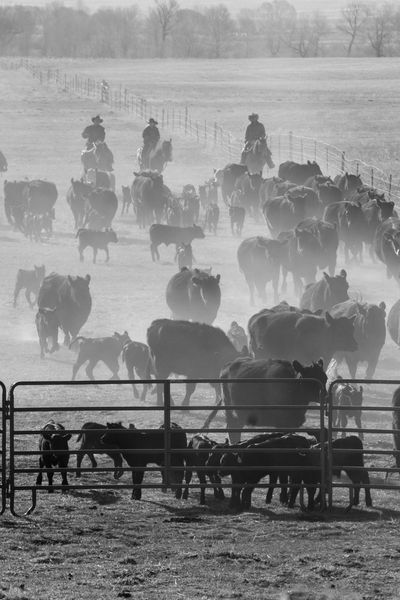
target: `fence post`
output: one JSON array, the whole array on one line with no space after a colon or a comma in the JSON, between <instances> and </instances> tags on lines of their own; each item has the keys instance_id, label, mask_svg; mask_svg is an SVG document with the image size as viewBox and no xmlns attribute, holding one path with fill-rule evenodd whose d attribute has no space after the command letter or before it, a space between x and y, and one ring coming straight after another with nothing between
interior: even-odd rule
<instances>
[{"instance_id":1,"label":"fence post","mask_svg":"<svg viewBox=\"0 0 400 600\"><path fill-rule=\"evenodd\" d=\"M345 153L346 152L342 151L341 158L341 172L343 173L345 170Z\"/></svg>"},{"instance_id":2,"label":"fence post","mask_svg":"<svg viewBox=\"0 0 400 600\"><path fill-rule=\"evenodd\" d=\"M329 150L327 146L326 149L326 171L329 172Z\"/></svg>"},{"instance_id":3,"label":"fence post","mask_svg":"<svg viewBox=\"0 0 400 600\"><path fill-rule=\"evenodd\" d=\"M356 173L358 177L359 174L359 163L357 160L356 165Z\"/></svg>"},{"instance_id":4,"label":"fence post","mask_svg":"<svg viewBox=\"0 0 400 600\"><path fill-rule=\"evenodd\" d=\"M185 130L185 135L187 135L188 119L188 108L186 105L185 110L185 124L184 122Z\"/></svg>"},{"instance_id":5,"label":"fence post","mask_svg":"<svg viewBox=\"0 0 400 600\"><path fill-rule=\"evenodd\" d=\"M305 162L304 161L303 148L303 140L301 137L300 144L300 149L301 163Z\"/></svg>"},{"instance_id":6,"label":"fence post","mask_svg":"<svg viewBox=\"0 0 400 600\"><path fill-rule=\"evenodd\" d=\"M314 140L314 161L317 162L317 140Z\"/></svg>"},{"instance_id":7,"label":"fence post","mask_svg":"<svg viewBox=\"0 0 400 600\"><path fill-rule=\"evenodd\" d=\"M168 486L170 482L171 451L171 417L170 419L171 396L170 381L164 381L164 446L165 450L164 459L164 479L163 483Z\"/></svg>"},{"instance_id":8,"label":"fence post","mask_svg":"<svg viewBox=\"0 0 400 600\"><path fill-rule=\"evenodd\" d=\"M373 187L374 183L374 170L375 169L371 168L371 187Z\"/></svg>"},{"instance_id":9,"label":"fence post","mask_svg":"<svg viewBox=\"0 0 400 600\"><path fill-rule=\"evenodd\" d=\"M291 131L289 131L289 160L293 160L293 132Z\"/></svg>"},{"instance_id":10,"label":"fence post","mask_svg":"<svg viewBox=\"0 0 400 600\"><path fill-rule=\"evenodd\" d=\"M389 177L389 184L388 193L389 201L391 197L392 183L392 174L390 174Z\"/></svg>"}]
</instances>

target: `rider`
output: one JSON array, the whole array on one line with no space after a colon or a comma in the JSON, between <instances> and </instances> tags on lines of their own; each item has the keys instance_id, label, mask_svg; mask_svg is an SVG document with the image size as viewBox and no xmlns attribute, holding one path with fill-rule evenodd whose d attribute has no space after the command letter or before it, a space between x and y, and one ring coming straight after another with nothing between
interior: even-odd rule
<instances>
[{"instance_id":1,"label":"rider","mask_svg":"<svg viewBox=\"0 0 400 600\"><path fill-rule=\"evenodd\" d=\"M252 143L258 139L266 137L265 127L262 123L258 121L260 115L253 113L248 116L250 123L247 127L245 135L245 144L242 153L241 159L241 163L244 164L246 151L247 153L250 148Z\"/></svg>"},{"instance_id":2,"label":"rider","mask_svg":"<svg viewBox=\"0 0 400 600\"><path fill-rule=\"evenodd\" d=\"M148 125L143 131L142 135L143 139L142 159L142 164L146 166L150 152L156 147L160 139L160 135L159 131L157 127L158 123L155 119L151 118L148 121Z\"/></svg>"},{"instance_id":3,"label":"rider","mask_svg":"<svg viewBox=\"0 0 400 600\"><path fill-rule=\"evenodd\" d=\"M108 83L104 78L101 82L101 102L106 103L108 102L109 98L109 85Z\"/></svg>"},{"instance_id":4,"label":"rider","mask_svg":"<svg viewBox=\"0 0 400 600\"><path fill-rule=\"evenodd\" d=\"M97 141L105 141L105 129L101 124L104 120L98 115L91 119L93 124L86 127L82 133L82 137L87 140L86 147L88 150L92 148L93 144Z\"/></svg>"}]
</instances>

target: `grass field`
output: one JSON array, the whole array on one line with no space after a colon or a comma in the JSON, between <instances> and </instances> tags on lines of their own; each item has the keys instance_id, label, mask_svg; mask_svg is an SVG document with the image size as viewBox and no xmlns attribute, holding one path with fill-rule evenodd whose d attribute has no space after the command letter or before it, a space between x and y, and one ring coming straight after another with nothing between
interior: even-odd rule
<instances>
[{"instance_id":1,"label":"grass field","mask_svg":"<svg viewBox=\"0 0 400 600\"><path fill-rule=\"evenodd\" d=\"M126 489L108 492L82 489L66 495L39 494L38 510L30 517L19 521L8 514L0 518L2 545L0 550L2 594L7 600L116 598L120 597L205 599L212 598L277 599L286 590L297 590L291 599L344 598L372 600L398 597L400 546L398 539L398 494L374 491L374 509L344 512L346 495L337 493L337 510L330 516L307 515L281 508L276 501L267 510L260 491L256 494L254 511L240 515L229 514L226 503L219 507L207 493L208 506L198 507L198 490L193 490L188 504L155 490L145 490L143 502L132 504ZM103 113L107 130L107 139L115 154L117 186L133 181L134 158L143 124L98 104L40 87L26 72L0 72L0 112L1 148L10 162L7 178L47 178L59 186L54 238L42 244L31 243L0 220L0 238L3 258L0 262L1 379L8 384L18 379L70 379L74 355L65 349L41 362L34 324L34 315L21 296L17 310L11 306L16 269L44 263L48 272L92 275L93 310L81 334L97 336L127 329L132 338L144 341L147 327L154 318L169 316L164 297L165 284L176 270L172 249L161 248L161 264L151 263L147 232L139 231L131 214L114 220L120 243L110 247L111 263L92 264L88 253L85 264L79 263L72 217L64 198L71 177L80 176L81 131L93 114ZM187 99L200 119L208 114L239 135L249 110L258 110L267 123L336 144L341 140L366 158L384 156L396 142L398 118L394 103L399 91L394 61L386 60L369 72L365 61L352 61L344 75L333 62L306 62L287 63L285 72L283 61L256 61L234 71L233 63L191 63L169 63L167 76L165 63L150 61L131 63L60 63L60 67L123 82L140 95L183 103ZM216 324L226 329L234 318L244 325L255 309L249 306L247 289L235 263L238 240L231 236L224 211L218 234L193 244L198 266L210 266L221 275L222 303ZM19 405L69 406L70 411L18 416L17 428L35 428L51 415L73 428L94 417L90 406L132 405L131 389L65 387L55 392L47 388L18 392ZM174 137L174 162L166 168L165 181L176 192L186 183L200 184L219 165L218 156L208 156L189 139ZM384 300L389 308L398 298L398 287L386 280L383 268L366 260L364 264L346 266L353 293L372 303ZM94 418L102 422L119 418L140 425L158 425L160 414L129 411L126 415L106 408ZM388 340L375 376L395 379L399 372L398 349ZM365 403L389 406L393 386L367 388ZM390 415L382 412L363 417L365 425L390 428ZM202 426L204 414L174 414L175 421L194 428ZM367 435L366 447L391 449L391 435ZM84 475L81 483L109 483L109 473ZM244 236L266 234L265 226L247 221ZM36 443L25 435L17 436L17 450L33 449ZM202 385L195 394L196 403L212 401L214 396ZM390 457L370 456L367 463L376 467L392 464ZM25 493L18 493L18 509L25 510L30 502ZM271 81L268 86L260 79L268 64ZM19 483L31 484L34 475L19 475ZM246 90L252 89L254 102L249 106ZM95 375L109 377L107 370L99 367ZM81 402L88 410L78 414L75 407ZM110 460L99 456L99 465L110 466ZM358 105L364 120L355 122ZM148 474L148 480L158 480L158 474ZM295 303L291 290L286 300ZM389 156L394 165L398 154ZM225 425L222 416L215 424ZM179 404L180 392L173 393ZM129 481L126 473L120 483ZM338 267L344 266L341 254Z\"/></svg>"}]
</instances>

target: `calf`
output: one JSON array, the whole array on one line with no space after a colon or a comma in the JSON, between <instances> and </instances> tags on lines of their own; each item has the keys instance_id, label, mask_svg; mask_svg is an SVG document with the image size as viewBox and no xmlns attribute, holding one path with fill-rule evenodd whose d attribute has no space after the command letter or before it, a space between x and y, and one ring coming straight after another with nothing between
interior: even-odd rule
<instances>
[{"instance_id":1,"label":"calf","mask_svg":"<svg viewBox=\"0 0 400 600\"><path fill-rule=\"evenodd\" d=\"M83 251L89 246L93 248L93 263L96 263L96 259L98 250L104 250L106 254L106 262L109 262L109 256L108 243L117 243L118 239L116 233L111 229L107 229L104 231L96 231L88 229L79 229L76 236L79 240L79 248L80 262L84 261Z\"/></svg>"},{"instance_id":2,"label":"calf","mask_svg":"<svg viewBox=\"0 0 400 600\"><path fill-rule=\"evenodd\" d=\"M342 437L346 436L344 429L347 427L348 419L350 418L354 418L357 427L360 431L359 436L362 441L363 437L361 420L361 412L363 400L363 387L349 384L348 383L335 386L333 399L334 409L337 407L341 410L333 410L333 427L342 428Z\"/></svg>"},{"instance_id":3,"label":"calf","mask_svg":"<svg viewBox=\"0 0 400 600\"><path fill-rule=\"evenodd\" d=\"M152 224L149 230L150 241L151 243L150 248L153 261L158 260L160 258L158 250L158 246L164 243L166 245L173 244L178 245L182 243L191 244L194 239L204 239L205 235L201 227L196 225L189 227L180 227L161 224Z\"/></svg>"},{"instance_id":4,"label":"calf","mask_svg":"<svg viewBox=\"0 0 400 600\"><path fill-rule=\"evenodd\" d=\"M41 453L39 457L39 469L35 485L40 486L42 483L43 470L45 470L48 478L48 493L53 493L53 478L56 466L60 472L62 479L62 486L68 486L67 473L67 468L69 460L69 452L68 441L71 437L71 434L65 432L64 426L51 420L41 430L39 441L39 449Z\"/></svg>"},{"instance_id":5,"label":"calf","mask_svg":"<svg viewBox=\"0 0 400 600\"><path fill-rule=\"evenodd\" d=\"M246 212L244 207L240 206L229 206L229 214L231 226L231 230L233 235L241 236L245 218Z\"/></svg>"},{"instance_id":6,"label":"calf","mask_svg":"<svg viewBox=\"0 0 400 600\"><path fill-rule=\"evenodd\" d=\"M122 356L122 360L125 364L127 369L129 379L135 380L135 370L139 379L147 379L151 370L151 364L150 360L149 349L146 344L129 340L123 345ZM145 402L147 391L151 390L151 384L144 384L140 399ZM139 397L135 384L132 384L134 399Z\"/></svg>"},{"instance_id":7,"label":"calf","mask_svg":"<svg viewBox=\"0 0 400 600\"><path fill-rule=\"evenodd\" d=\"M39 339L40 349L40 356L43 360L45 353L52 353L59 350L58 337L59 320L56 312L56 308L39 308L37 314L36 312L35 321L36 327ZM47 342L50 338L52 341L52 346L49 350Z\"/></svg>"},{"instance_id":8,"label":"calf","mask_svg":"<svg viewBox=\"0 0 400 600\"><path fill-rule=\"evenodd\" d=\"M217 234L217 230L219 219L220 213L219 208L217 204L212 203L207 206L205 216L205 228L208 228L208 231L213 232L215 236Z\"/></svg>"},{"instance_id":9,"label":"calf","mask_svg":"<svg viewBox=\"0 0 400 600\"><path fill-rule=\"evenodd\" d=\"M79 350L77 359L73 367L72 376L72 380L74 380L79 369L85 362L90 361L86 368L86 373L89 379L93 380L93 369L100 360L109 368L112 373L111 379L119 379L118 373L119 369L118 358L122 350L125 343L130 341L129 334L125 331L122 335L115 332L113 336L100 338L88 338L81 336L75 337L70 344L70 350L75 345L79 344Z\"/></svg>"},{"instance_id":10,"label":"calf","mask_svg":"<svg viewBox=\"0 0 400 600\"><path fill-rule=\"evenodd\" d=\"M150 430L130 429L125 428L119 423L107 423L107 430L101 439L102 443L118 448L125 460L132 469L132 482L133 486L132 499L141 500L142 486L145 468L149 463L154 463L160 466L165 466L165 433L163 429ZM175 497L179 499L182 495L182 484L187 445L186 433L181 428L173 427L170 434L171 449L182 451L172 453L170 458L171 470L171 483L176 485Z\"/></svg>"},{"instance_id":11,"label":"calf","mask_svg":"<svg viewBox=\"0 0 400 600\"><path fill-rule=\"evenodd\" d=\"M37 215L30 213L26 213L23 220L24 226L24 230L25 236L29 238L31 241L42 242L42 232L46 232L45 233L48 239L52 233L52 216L48 213Z\"/></svg>"},{"instance_id":12,"label":"calf","mask_svg":"<svg viewBox=\"0 0 400 600\"><path fill-rule=\"evenodd\" d=\"M125 213L127 214L129 209L130 204L131 205L133 206L131 191L129 186L122 186L122 204L121 215Z\"/></svg>"},{"instance_id":13,"label":"calf","mask_svg":"<svg viewBox=\"0 0 400 600\"><path fill-rule=\"evenodd\" d=\"M197 470L197 467L202 467L206 466L207 461L212 451L218 444L206 436L201 434L195 434L188 444L188 449L194 451L187 453L185 476L185 487L183 493L183 499L187 499L189 492L189 485L191 481L193 470L196 470L199 481L201 486L200 491L200 504L205 505L205 491L207 483L206 478L207 475L214 488L214 497L219 500L224 499L224 493L221 484L221 479L215 471Z\"/></svg>"},{"instance_id":14,"label":"calf","mask_svg":"<svg viewBox=\"0 0 400 600\"><path fill-rule=\"evenodd\" d=\"M37 301L38 292L45 275L45 265L37 266L35 265L33 270L18 269L14 293L14 298L13 303L14 309L17 305L18 296L21 290L25 289L25 297L31 309ZM31 299L31 293L35 296L34 303Z\"/></svg>"},{"instance_id":15,"label":"calf","mask_svg":"<svg viewBox=\"0 0 400 600\"><path fill-rule=\"evenodd\" d=\"M181 270L184 266L191 270L193 263L194 259L191 244L186 244L182 243L177 245L176 249L175 262L177 259L179 270Z\"/></svg>"},{"instance_id":16,"label":"calf","mask_svg":"<svg viewBox=\"0 0 400 600\"><path fill-rule=\"evenodd\" d=\"M85 454L87 454L91 462L93 468L97 468L97 463L94 457L94 453L105 453L113 460L115 469L114 474L114 479L118 479L123 475L122 464L122 457L120 453L111 450L110 447L105 447L101 440L101 438L107 428L106 426L95 422L86 422L82 427L82 429L77 438L77 442L81 441L77 457L77 461L76 476L78 479L81 475L81 464Z\"/></svg>"}]
</instances>

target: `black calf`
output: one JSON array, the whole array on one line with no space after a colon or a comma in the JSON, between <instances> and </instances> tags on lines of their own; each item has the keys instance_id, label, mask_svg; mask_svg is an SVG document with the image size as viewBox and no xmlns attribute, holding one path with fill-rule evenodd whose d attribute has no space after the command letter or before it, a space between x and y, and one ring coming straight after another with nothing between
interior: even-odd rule
<instances>
[{"instance_id":1,"label":"black calf","mask_svg":"<svg viewBox=\"0 0 400 600\"><path fill-rule=\"evenodd\" d=\"M60 471L62 479L62 486L68 486L67 473L67 468L69 460L69 452L68 441L72 435L65 433L65 428L59 423L50 420L44 427L41 432L39 440L39 449L42 453L39 457L39 470L36 481L36 485L40 486L42 483L43 470L46 470L48 481L48 493L54 492L53 485L53 479L55 468Z\"/></svg>"}]
</instances>

